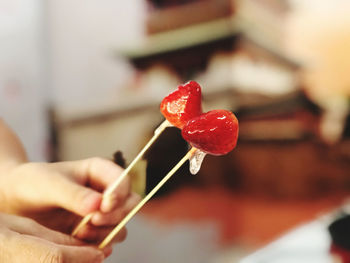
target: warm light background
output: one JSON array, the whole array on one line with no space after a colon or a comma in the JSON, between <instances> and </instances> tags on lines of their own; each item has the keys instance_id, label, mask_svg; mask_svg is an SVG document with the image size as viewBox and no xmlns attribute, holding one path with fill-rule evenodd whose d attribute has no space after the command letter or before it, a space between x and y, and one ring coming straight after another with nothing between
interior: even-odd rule
<instances>
[{"instance_id":1,"label":"warm light background","mask_svg":"<svg viewBox=\"0 0 350 263\"><path fill-rule=\"evenodd\" d=\"M129 163L149 138L154 129L163 119L158 110L161 99L178 85L190 79L195 79L203 86L203 110L222 108L234 111L240 119L240 139L236 150L227 156L206 158L198 176L189 176L186 166L129 224L129 237L126 242L118 246L108 262L145 262L224 263L235 262L264 247L298 226L314 220L340 206L349 195L350 131L349 117L350 93L350 5L349 1L313 0L225 0L157 1L172 5L163 14L147 0L112 1L82 0L0 0L0 115L20 136L32 161L61 161L97 156L110 158L115 150L122 150ZM138 191L148 190L187 149L177 130L170 130L147 155L148 163L144 160L133 173ZM325 223L320 224L321 231L306 235L317 240L312 248L308 247L300 253L300 247L289 246L289 236L285 239L287 249L281 251L277 240L276 250L280 256L275 262L312 262L305 255L309 255L316 260L323 256L325 263L329 263L328 247L330 242ZM263 258L262 253L246 262L273 262ZM170 30L156 35L153 31L162 30ZM191 2L181 6L175 2ZM299 240L307 240L301 233Z\"/></svg>"}]
</instances>

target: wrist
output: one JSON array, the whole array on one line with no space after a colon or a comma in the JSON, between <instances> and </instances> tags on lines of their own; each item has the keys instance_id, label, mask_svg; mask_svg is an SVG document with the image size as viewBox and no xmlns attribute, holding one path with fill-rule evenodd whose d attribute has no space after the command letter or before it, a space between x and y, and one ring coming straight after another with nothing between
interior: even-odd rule
<instances>
[{"instance_id":1,"label":"wrist","mask_svg":"<svg viewBox=\"0 0 350 263\"><path fill-rule=\"evenodd\" d=\"M16 160L11 160L1 161L0 159L0 176L6 176L14 169L20 165L24 163L24 162Z\"/></svg>"},{"instance_id":2,"label":"wrist","mask_svg":"<svg viewBox=\"0 0 350 263\"><path fill-rule=\"evenodd\" d=\"M14 186L13 182L15 183L19 181L17 180L13 180L12 176L14 170L15 171L17 167L18 167L23 163L16 161L7 161L5 162L0 162L0 212L11 213L13 213L14 203L16 198L14 198L13 193L15 192L14 190L15 184Z\"/></svg>"}]
</instances>

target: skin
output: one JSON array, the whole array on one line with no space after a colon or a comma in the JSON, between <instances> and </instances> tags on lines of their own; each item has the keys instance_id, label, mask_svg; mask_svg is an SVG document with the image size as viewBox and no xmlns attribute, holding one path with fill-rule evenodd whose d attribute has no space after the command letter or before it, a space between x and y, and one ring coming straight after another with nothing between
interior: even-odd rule
<instances>
[{"instance_id":1,"label":"skin","mask_svg":"<svg viewBox=\"0 0 350 263\"><path fill-rule=\"evenodd\" d=\"M11 262L15 263L28 262L28 263L35 262L83 262L85 263L90 262L92 263L103 262L104 258L112 252L110 247L104 251L100 251L93 247L84 245L84 243L65 234L51 230L39 224L32 219L11 215L0 213L0 252L0 262Z\"/></svg>"},{"instance_id":2,"label":"skin","mask_svg":"<svg viewBox=\"0 0 350 263\"><path fill-rule=\"evenodd\" d=\"M18 138L4 122L0 120L0 262L47 262L51 263L60 262L102 262L104 258L112 252L110 247L102 252L95 247L113 228L140 200L139 196L130 191L130 182L126 178L109 200L102 200L102 192L117 179L123 170L111 161L98 158L92 158L78 161L54 163L32 163L28 162L25 151ZM95 213L91 222L76 235L79 241L68 236L81 218L91 212ZM124 240L127 232L124 228L113 242L120 242ZM9 214L17 216L11 218ZM12 221L17 223L13 226Z\"/></svg>"}]
</instances>

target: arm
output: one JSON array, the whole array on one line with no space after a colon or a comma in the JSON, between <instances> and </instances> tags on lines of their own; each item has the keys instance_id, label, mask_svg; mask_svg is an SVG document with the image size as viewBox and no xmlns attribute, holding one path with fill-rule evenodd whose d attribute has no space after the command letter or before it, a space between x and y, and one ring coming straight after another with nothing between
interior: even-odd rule
<instances>
[{"instance_id":1,"label":"arm","mask_svg":"<svg viewBox=\"0 0 350 263\"><path fill-rule=\"evenodd\" d=\"M19 139L12 130L8 127L4 121L0 117L0 177L6 174L8 174L11 169L27 161L27 156L25 151ZM0 191L0 211L5 211L9 210L5 195L3 191ZM1 180L0 181L2 184Z\"/></svg>"},{"instance_id":2,"label":"arm","mask_svg":"<svg viewBox=\"0 0 350 263\"><path fill-rule=\"evenodd\" d=\"M5 169L11 166L17 165L21 163L27 162L27 156L23 146L18 138L13 132L5 123L0 117L0 168Z\"/></svg>"}]
</instances>

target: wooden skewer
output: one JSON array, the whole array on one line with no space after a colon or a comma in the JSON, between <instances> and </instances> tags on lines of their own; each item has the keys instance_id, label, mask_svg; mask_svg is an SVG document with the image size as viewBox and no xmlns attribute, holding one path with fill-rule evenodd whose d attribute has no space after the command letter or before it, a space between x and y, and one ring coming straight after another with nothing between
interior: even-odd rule
<instances>
[{"instance_id":1,"label":"wooden skewer","mask_svg":"<svg viewBox=\"0 0 350 263\"><path fill-rule=\"evenodd\" d=\"M156 140L164 130L168 127L173 126L166 120L164 120L155 131L153 136L135 158L112 185L107 188L103 195L103 199L107 199L111 197L111 195L124 179L137 162L139 161L144 154ZM72 233L73 237L77 235L77 234L91 219L93 215L93 213L89 213L91 214L86 215L75 228Z\"/></svg>"},{"instance_id":2,"label":"wooden skewer","mask_svg":"<svg viewBox=\"0 0 350 263\"><path fill-rule=\"evenodd\" d=\"M126 224L142 207L171 177L188 159L190 159L197 149L193 147L170 171L151 191L142 199L140 203L131 210L128 214L110 233L99 245L99 249L102 249L106 247Z\"/></svg>"}]
</instances>

